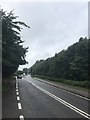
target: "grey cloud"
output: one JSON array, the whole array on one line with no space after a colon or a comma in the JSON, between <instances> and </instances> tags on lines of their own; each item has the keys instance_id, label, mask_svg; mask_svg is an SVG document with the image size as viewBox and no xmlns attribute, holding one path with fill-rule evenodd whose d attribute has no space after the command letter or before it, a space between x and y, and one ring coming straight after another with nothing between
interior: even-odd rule
<instances>
[{"instance_id":1,"label":"grey cloud","mask_svg":"<svg viewBox=\"0 0 90 120\"><path fill-rule=\"evenodd\" d=\"M24 46L29 46L29 51L26 58L29 62L29 64L25 67L30 67L36 60L41 59L45 59L52 56L57 52L59 52L63 49L65 49L70 45L76 42L82 36L84 37L88 35L87 29L88 25L88 7L87 3L79 2L81 3L73 3L75 2L69 3L62 3L53 3L49 2L51 3L20 3L12 5L8 4L8 5L7 9L11 9L11 11L14 7L15 11L15 14L19 16L19 19L24 21L29 25L32 27L30 29L24 28L22 32L22 39L26 40L25 41ZM22 68L24 67L19 67Z\"/></svg>"}]
</instances>

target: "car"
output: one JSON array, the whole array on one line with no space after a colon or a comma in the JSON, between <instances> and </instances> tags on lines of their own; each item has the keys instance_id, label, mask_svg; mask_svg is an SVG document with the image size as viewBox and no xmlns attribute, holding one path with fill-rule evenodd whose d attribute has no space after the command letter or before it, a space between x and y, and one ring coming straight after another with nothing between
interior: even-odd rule
<instances>
[{"instance_id":1,"label":"car","mask_svg":"<svg viewBox=\"0 0 90 120\"><path fill-rule=\"evenodd\" d=\"M17 79L22 79L22 76L17 76Z\"/></svg>"}]
</instances>

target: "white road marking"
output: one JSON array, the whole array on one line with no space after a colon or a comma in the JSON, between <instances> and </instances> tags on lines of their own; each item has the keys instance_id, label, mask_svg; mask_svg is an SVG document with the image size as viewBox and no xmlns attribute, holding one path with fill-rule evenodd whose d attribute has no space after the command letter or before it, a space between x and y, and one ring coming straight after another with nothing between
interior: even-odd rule
<instances>
[{"instance_id":1,"label":"white road marking","mask_svg":"<svg viewBox=\"0 0 90 120\"><path fill-rule=\"evenodd\" d=\"M15 90L18 92L18 89Z\"/></svg>"},{"instance_id":2,"label":"white road marking","mask_svg":"<svg viewBox=\"0 0 90 120\"><path fill-rule=\"evenodd\" d=\"M90 101L90 99L80 95L73 93L69 91L63 90L64 91L65 91L71 94L84 99Z\"/></svg>"},{"instance_id":3,"label":"white road marking","mask_svg":"<svg viewBox=\"0 0 90 120\"><path fill-rule=\"evenodd\" d=\"M84 99L90 101L90 98L85 97L77 94L70 91L66 90L63 89L58 87L60 89L66 92L76 96ZM55 87L56 87L56 86L48 82L41 80L40 80L36 78L33 78L39 81L43 82L49 85L51 85Z\"/></svg>"},{"instance_id":4,"label":"white road marking","mask_svg":"<svg viewBox=\"0 0 90 120\"><path fill-rule=\"evenodd\" d=\"M16 89L18 89L18 86L16 86Z\"/></svg>"},{"instance_id":5,"label":"white road marking","mask_svg":"<svg viewBox=\"0 0 90 120\"><path fill-rule=\"evenodd\" d=\"M22 109L21 103L18 103L18 109Z\"/></svg>"},{"instance_id":6,"label":"white road marking","mask_svg":"<svg viewBox=\"0 0 90 120\"><path fill-rule=\"evenodd\" d=\"M16 84L16 88L18 86L17 82Z\"/></svg>"},{"instance_id":7,"label":"white road marking","mask_svg":"<svg viewBox=\"0 0 90 120\"><path fill-rule=\"evenodd\" d=\"M45 93L59 102L63 104L76 112L85 117L89 119L90 119L90 115L87 113L74 106L60 98L55 95L40 87L30 81L25 80L40 90Z\"/></svg>"},{"instance_id":8,"label":"white road marking","mask_svg":"<svg viewBox=\"0 0 90 120\"><path fill-rule=\"evenodd\" d=\"M24 120L24 116L22 115L19 116L20 120Z\"/></svg>"},{"instance_id":9,"label":"white road marking","mask_svg":"<svg viewBox=\"0 0 90 120\"><path fill-rule=\"evenodd\" d=\"M16 95L19 95L19 92L16 92Z\"/></svg>"},{"instance_id":10,"label":"white road marking","mask_svg":"<svg viewBox=\"0 0 90 120\"><path fill-rule=\"evenodd\" d=\"M20 100L20 98L21 97L17 96L17 100Z\"/></svg>"},{"instance_id":11,"label":"white road marking","mask_svg":"<svg viewBox=\"0 0 90 120\"><path fill-rule=\"evenodd\" d=\"M17 81L16 83L16 95L20 95L19 94L18 87ZM21 103L18 103L18 109L22 109L22 107ZM20 120L24 120L24 116L22 115L19 116ZM18 96L17 97L17 101L20 101L20 97Z\"/></svg>"}]
</instances>

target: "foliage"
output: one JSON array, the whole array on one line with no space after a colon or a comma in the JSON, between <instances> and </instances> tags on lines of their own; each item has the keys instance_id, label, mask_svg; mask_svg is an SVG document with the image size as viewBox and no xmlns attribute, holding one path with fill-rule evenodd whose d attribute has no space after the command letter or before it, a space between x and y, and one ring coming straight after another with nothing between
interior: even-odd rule
<instances>
[{"instance_id":1,"label":"foliage","mask_svg":"<svg viewBox=\"0 0 90 120\"><path fill-rule=\"evenodd\" d=\"M23 75L23 71L21 70L17 70L15 74L16 76Z\"/></svg>"},{"instance_id":2,"label":"foliage","mask_svg":"<svg viewBox=\"0 0 90 120\"><path fill-rule=\"evenodd\" d=\"M26 76L28 73L28 69L27 68L23 68L23 72Z\"/></svg>"},{"instance_id":3,"label":"foliage","mask_svg":"<svg viewBox=\"0 0 90 120\"><path fill-rule=\"evenodd\" d=\"M24 48L22 44L24 42L21 38L20 34L21 30L22 29L20 25L30 28L30 27L23 22L19 21L16 21L17 17L18 16L14 16L13 11L9 12L11 13L3 12L3 10L1 11L2 13L2 18L1 16L2 24L2 73L3 77L7 77L13 75L16 71L18 69L19 65L23 65L27 63L27 61L25 59L26 54L28 47Z\"/></svg>"},{"instance_id":4,"label":"foliage","mask_svg":"<svg viewBox=\"0 0 90 120\"><path fill-rule=\"evenodd\" d=\"M90 43L90 39L85 38L81 38L80 37L79 42L78 42L74 44L69 47L68 48L67 50L63 50L60 52L54 55L56 56L49 58L45 60L41 60L36 62L30 69L31 75L38 75L56 78L66 79L70 80L69 79L77 81L79 80L80 81L84 81L88 80L88 46Z\"/></svg>"},{"instance_id":5,"label":"foliage","mask_svg":"<svg viewBox=\"0 0 90 120\"><path fill-rule=\"evenodd\" d=\"M59 82L62 83L64 84L62 85L66 84L72 86L78 87L89 88L90 84L90 82L86 81L79 81L71 80L67 79L69 80L65 79L57 78L52 77L54 78L45 76L37 75L32 75L32 77L37 77L44 80L44 79L48 81L49 79L49 81L53 81L59 83Z\"/></svg>"}]
</instances>

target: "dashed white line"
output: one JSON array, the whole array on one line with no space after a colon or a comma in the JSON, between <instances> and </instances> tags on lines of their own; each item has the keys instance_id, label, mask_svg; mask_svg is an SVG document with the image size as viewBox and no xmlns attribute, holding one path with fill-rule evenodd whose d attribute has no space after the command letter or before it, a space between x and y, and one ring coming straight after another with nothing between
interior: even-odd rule
<instances>
[{"instance_id":1,"label":"dashed white line","mask_svg":"<svg viewBox=\"0 0 90 120\"><path fill-rule=\"evenodd\" d=\"M19 95L19 92L16 92L16 95Z\"/></svg>"},{"instance_id":2,"label":"dashed white line","mask_svg":"<svg viewBox=\"0 0 90 120\"><path fill-rule=\"evenodd\" d=\"M18 89L15 90L18 92Z\"/></svg>"},{"instance_id":3,"label":"dashed white line","mask_svg":"<svg viewBox=\"0 0 90 120\"><path fill-rule=\"evenodd\" d=\"M17 101L20 101L20 97L18 96L19 94L18 88L18 84L16 82L16 89ZM22 107L21 103L18 103L18 109L21 110L22 108ZM22 115L20 115L19 118L20 120L24 120L24 116Z\"/></svg>"},{"instance_id":4,"label":"dashed white line","mask_svg":"<svg viewBox=\"0 0 90 120\"><path fill-rule=\"evenodd\" d=\"M18 89L18 86L16 86L16 89Z\"/></svg>"},{"instance_id":5,"label":"dashed white line","mask_svg":"<svg viewBox=\"0 0 90 120\"><path fill-rule=\"evenodd\" d=\"M19 116L20 120L24 120L24 116L22 115Z\"/></svg>"},{"instance_id":6,"label":"dashed white line","mask_svg":"<svg viewBox=\"0 0 90 120\"><path fill-rule=\"evenodd\" d=\"M63 104L69 108L73 110L83 116L89 119L90 119L90 115L87 113L74 106L60 98L55 95L40 87L30 81L26 81L28 82L43 92L53 98L59 102Z\"/></svg>"},{"instance_id":7,"label":"dashed white line","mask_svg":"<svg viewBox=\"0 0 90 120\"><path fill-rule=\"evenodd\" d=\"M21 103L18 103L18 109L22 109Z\"/></svg>"},{"instance_id":8,"label":"dashed white line","mask_svg":"<svg viewBox=\"0 0 90 120\"><path fill-rule=\"evenodd\" d=\"M20 100L20 98L21 97L17 96L17 100Z\"/></svg>"}]
</instances>

